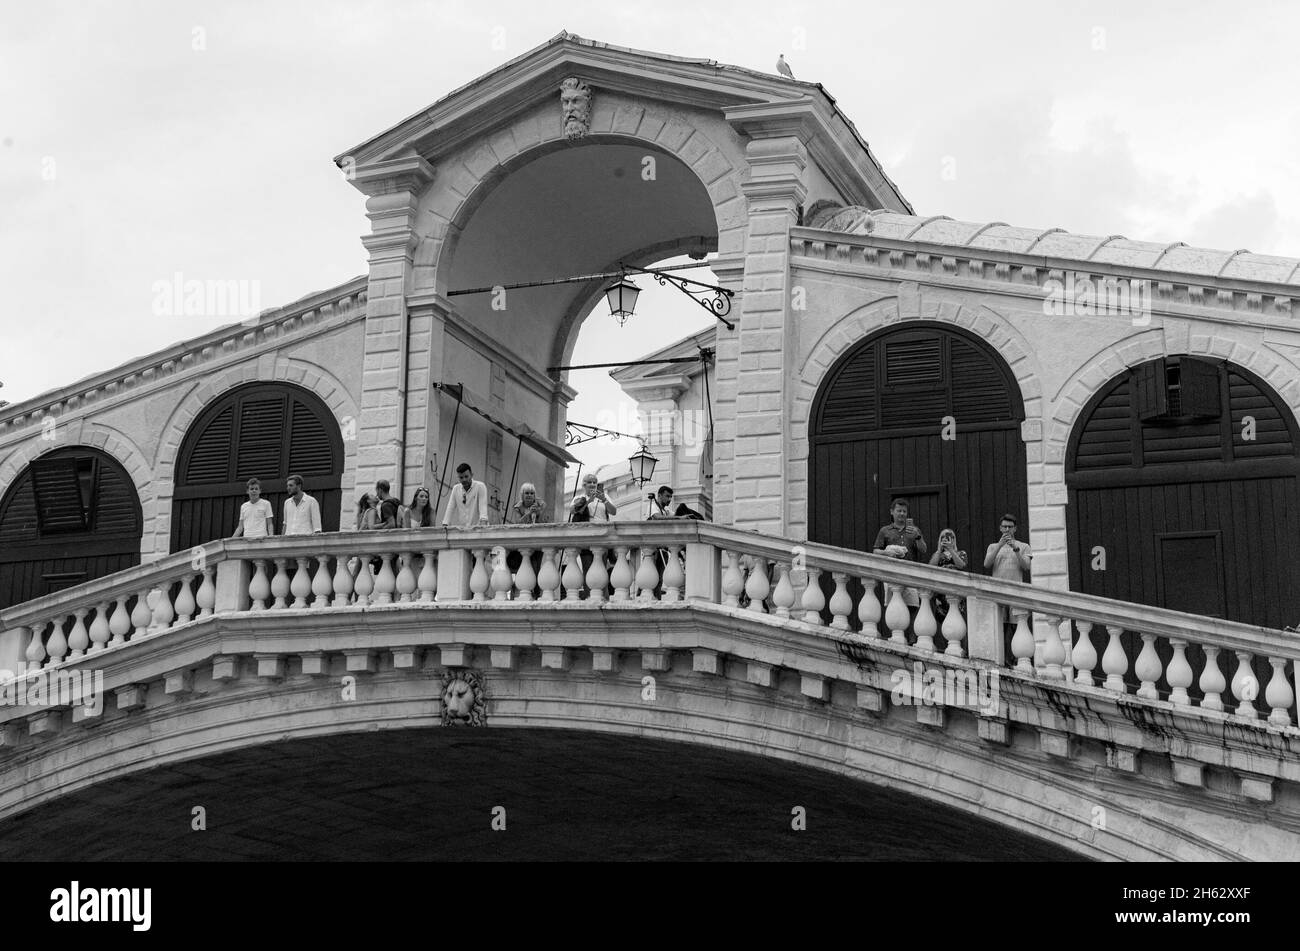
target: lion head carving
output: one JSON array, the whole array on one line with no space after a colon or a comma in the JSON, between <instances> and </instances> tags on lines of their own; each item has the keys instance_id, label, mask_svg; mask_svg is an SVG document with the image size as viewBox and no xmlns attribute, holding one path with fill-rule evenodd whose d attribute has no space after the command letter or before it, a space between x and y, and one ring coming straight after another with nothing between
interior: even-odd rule
<instances>
[{"instance_id":1,"label":"lion head carving","mask_svg":"<svg viewBox=\"0 0 1300 951\"><path fill-rule=\"evenodd\" d=\"M470 671L458 669L446 671L443 676L442 701L442 721L444 726L457 725L482 726L486 724L486 695L480 675Z\"/></svg>"}]
</instances>

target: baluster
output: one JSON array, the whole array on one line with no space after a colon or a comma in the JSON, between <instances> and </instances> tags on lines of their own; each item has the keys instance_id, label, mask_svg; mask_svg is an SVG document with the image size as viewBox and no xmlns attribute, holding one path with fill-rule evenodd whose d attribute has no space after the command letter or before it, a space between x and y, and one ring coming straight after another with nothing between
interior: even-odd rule
<instances>
[{"instance_id":1,"label":"baluster","mask_svg":"<svg viewBox=\"0 0 1300 951\"><path fill-rule=\"evenodd\" d=\"M290 590L294 597L292 609L308 609L307 597L312 593L311 580L308 557L297 557L296 566L291 582Z\"/></svg>"},{"instance_id":2,"label":"baluster","mask_svg":"<svg viewBox=\"0 0 1300 951\"><path fill-rule=\"evenodd\" d=\"M391 604L394 600L393 596L396 590L396 577L392 563L394 555L390 552L381 554L381 568L374 581L374 589L372 597L372 604ZM486 573L483 578L486 582ZM476 600L483 600L481 597Z\"/></svg>"},{"instance_id":3,"label":"baluster","mask_svg":"<svg viewBox=\"0 0 1300 951\"><path fill-rule=\"evenodd\" d=\"M418 578L419 598L420 602L432 602L436 600L437 582L437 572L434 552L430 550L423 554L423 565Z\"/></svg>"},{"instance_id":4,"label":"baluster","mask_svg":"<svg viewBox=\"0 0 1300 951\"><path fill-rule=\"evenodd\" d=\"M1290 708L1295 699L1294 692L1286 679L1284 667L1286 662L1285 658L1269 657L1268 661L1272 668L1272 675L1265 694L1265 698L1272 711L1267 721L1274 726L1286 727L1291 725Z\"/></svg>"},{"instance_id":5,"label":"baluster","mask_svg":"<svg viewBox=\"0 0 1300 951\"><path fill-rule=\"evenodd\" d=\"M68 643L62 629L63 617L57 617L49 622L52 626L49 637L45 646L49 656L50 665L58 664L65 659L68 649Z\"/></svg>"},{"instance_id":6,"label":"baluster","mask_svg":"<svg viewBox=\"0 0 1300 951\"><path fill-rule=\"evenodd\" d=\"M287 558L274 558L276 569L275 576L271 579L270 590L275 602L271 605L271 609L286 609L288 605L287 599L291 591L291 586L287 568Z\"/></svg>"},{"instance_id":7,"label":"baluster","mask_svg":"<svg viewBox=\"0 0 1300 951\"><path fill-rule=\"evenodd\" d=\"M1028 623L1028 613L1023 611L1019 611L1015 616L1016 628L1011 645L1013 656L1017 658L1016 669L1029 674L1035 674L1034 662L1036 643Z\"/></svg>"},{"instance_id":8,"label":"baluster","mask_svg":"<svg viewBox=\"0 0 1300 951\"><path fill-rule=\"evenodd\" d=\"M778 580L772 595L775 615L782 618L791 618L791 608L795 602L795 591L790 579L790 570L785 565L777 563L776 568Z\"/></svg>"},{"instance_id":9,"label":"baluster","mask_svg":"<svg viewBox=\"0 0 1300 951\"><path fill-rule=\"evenodd\" d=\"M580 549L564 549L562 556L564 567L562 574L562 579L564 590L563 600L567 602L575 602L580 600L584 580L581 565Z\"/></svg>"},{"instance_id":10,"label":"baluster","mask_svg":"<svg viewBox=\"0 0 1300 951\"><path fill-rule=\"evenodd\" d=\"M473 602L484 602L486 598L486 593L489 587L489 576L486 569L487 549L477 549L471 551L474 563L470 578L470 588Z\"/></svg>"},{"instance_id":11,"label":"baluster","mask_svg":"<svg viewBox=\"0 0 1300 951\"><path fill-rule=\"evenodd\" d=\"M126 635L131 631L131 617L126 608L128 596L123 594L117 598L115 608L110 616L109 623L110 630L113 636L109 646L115 646L126 643Z\"/></svg>"},{"instance_id":12,"label":"baluster","mask_svg":"<svg viewBox=\"0 0 1300 951\"><path fill-rule=\"evenodd\" d=\"M531 564L531 556L534 549L522 548L520 552L520 566L513 579L517 591L516 600L523 602L531 602L533 598L533 589L537 583L536 573Z\"/></svg>"},{"instance_id":13,"label":"baluster","mask_svg":"<svg viewBox=\"0 0 1300 951\"><path fill-rule=\"evenodd\" d=\"M874 578L864 576L859 579L863 587L863 593L858 606L858 617L862 624L861 635L865 637L878 638L882 636L878 626L882 616L882 607L875 591L876 582Z\"/></svg>"},{"instance_id":14,"label":"baluster","mask_svg":"<svg viewBox=\"0 0 1300 951\"><path fill-rule=\"evenodd\" d=\"M1259 695L1259 686L1251 666L1252 655L1248 652L1236 651L1238 665L1231 684L1233 695L1239 702L1234 712L1238 716L1253 720L1259 717L1252 701Z\"/></svg>"},{"instance_id":15,"label":"baluster","mask_svg":"<svg viewBox=\"0 0 1300 951\"><path fill-rule=\"evenodd\" d=\"M39 622L30 627L23 630L29 630L31 637L25 652L25 658L29 667L33 669L39 669L48 656L44 645L44 637L46 622Z\"/></svg>"},{"instance_id":16,"label":"baluster","mask_svg":"<svg viewBox=\"0 0 1300 951\"><path fill-rule=\"evenodd\" d=\"M961 657L965 656L962 643L967 633L967 626L962 613L965 601L955 593L945 593L948 604L948 610L942 625L941 631L947 643L944 653L950 656Z\"/></svg>"},{"instance_id":17,"label":"baluster","mask_svg":"<svg viewBox=\"0 0 1300 951\"><path fill-rule=\"evenodd\" d=\"M322 610L328 608L331 602L331 597L334 593L333 582L329 567L329 555L321 552L317 557L318 567L311 583L311 590L313 597L311 608L317 610ZM339 563L344 559L338 558Z\"/></svg>"},{"instance_id":18,"label":"baluster","mask_svg":"<svg viewBox=\"0 0 1300 951\"><path fill-rule=\"evenodd\" d=\"M417 587L416 575L413 566L415 552L409 552L402 555L402 567L396 578L396 590L399 595L398 602L407 603L413 600L412 596Z\"/></svg>"},{"instance_id":19,"label":"baluster","mask_svg":"<svg viewBox=\"0 0 1300 951\"><path fill-rule=\"evenodd\" d=\"M1170 643L1173 650L1173 654L1166 672L1166 677L1171 689L1170 694L1170 699L1173 703L1187 706L1191 704L1187 688L1191 686L1193 679L1193 671L1185 655L1186 648L1188 644L1187 640L1171 638Z\"/></svg>"},{"instance_id":20,"label":"baluster","mask_svg":"<svg viewBox=\"0 0 1300 951\"><path fill-rule=\"evenodd\" d=\"M507 568L507 551L502 547L498 546L492 550L492 564L493 568L490 578L490 588L493 593L493 600L500 601L508 601L514 585L513 579Z\"/></svg>"},{"instance_id":21,"label":"baluster","mask_svg":"<svg viewBox=\"0 0 1300 951\"><path fill-rule=\"evenodd\" d=\"M354 589L356 596L355 604L364 607L372 604L371 597L375 587L375 580L373 571L368 555L362 554L359 558L359 565L356 577L354 581Z\"/></svg>"},{"instance_id":22,"label":"baluster","mask_svg":"<svg viewBox=\"0 0 1300 951\"><path fill-rule=\"evenodd\" d=\"M151 607L148 602L148 596L150 592L146 589L138 592L136 605L131 614L131 620L134 627L131 637L143 636L147 632L153 616Z\"/></svg>"},{"instance_id":23,"label":"baluster","mask_svg":"<svg viewBox=\"0 0 1300 951\"><path fill-rule=\"evenodd\" d=\"M258 611L267 609L267 601L271 596L271 584L266 571L267 562L265 559L255 559L255 571L249 585L249 593L252 605L252 610Z\"/></svg>"},{"instance_id":24,"label":"baluster","mask_svg":"<svg viewBox=\"0 0 1300 951\"><path fill-rule=\"evenodd\" d=\"M176 619L175 623L180 624L188 622L194 618L197 608L192 586L196 573L188 573L181 580L174 606L176 614Z\"/></svg>"},{"instance_id":25,"label":"baluster","mask_svg":"<svg viewBox=\"0 0 1300 951\"><path fill-rule=\"evenodd\" d=\"M211 616L214 611L216 598L215 583L215 567L205 567L202 572L203 580L200 585L196 597L196 603L198 610L197 617L202 618Z\"/></svg>"},{"instance_id":26,"label":"baluster","mask_svg":"<svg viewBox=\"0 0 1300 951\"><path fill-rule=\"evenodd\" d=\"M664 569L662 582L663 586L663 600L667 602L676 602L681 600L684 591L685 581L683 546L679 545L671 545L668 549L668 559Z\"/></svg>"},{"instance_id":27,"label":"baluster","mask_svg":"<svg viewBox=\"0 0 1300 951\"><path fill-rule=\"evenodd\" d=\"M1218 662L1219 647L1203 645L1206 662L1199 679L1198 684L1203 694L1203 698L1200 704L1202 708L1217 711L1223 711L1222 692L1226 689L1227 683Z\"/></svg>"},{"instance_id":28,"label":"baluster","mask_svg":"<svg viewBox=\"0 0 1300 951\"><path fill-rule=\"evenodd\" d=\"M659 583L659 573L655 565L656 549L645 547L640 549L640 562L635 579L638 590L637 600L644 602L650 602L655 600L654 592Z\"/></svg>"},{"instance_id":29,"label":"baluster","mask_svg":"<svg viewBox=\"0 0 1300 951\"><path fill-rule=\"evenodd\" d=\"M723 557L727 560L722 587L724 595L724 606L739 607L739 595L744 591L745 580L740 563L740 553L734 550L728 551L723 550Z\"/></svg>"},{"instance_id":30,"label":"baluster","mask_svg":"<svg viewBox=\"0 0 1300 951\"><path fill-rule=\"evenodd\" d=\"M70 650L70 658L77 658L84 655L89 644L89 635L84 621L85 617L89 612L89 608L79 608L74 611L75 617L74 624L68 638L68 646Z\"/></svg>"},{"instance_id":31,"label":"baluster","mask_svg":"<svg viewBox=\"0 0 1300 951\"><path fill-rule=\"evenodd\" d=\"M821 568L806 568L807 576L807 582L801 597L802 619L805 623L821 626L825 623L821 613L826 605L826 598L820 586L820 580Z\"/></svg>"},{"instance_id":32,"label":"baluster","mask_svg":"<svg viewBox=\"0 0 1300 951\"><path fill-rule=\"evenodd\" d=\"M1075 683L1094 687L1095 683L1093 672L1098 660L1097 653L1091 641L1090 634L1093 625L1091 621L1076 620L1075 624L1078 634L1071 649L1071 658L1075 671Z\"/></svg>"},{"instance_id":33,"label":"baluster","mask_svg":"<svg viewBox=\"0 0 1300 951\"><path fill-rule=\"evenodd\" d=\"M1111 625L1105 625L1109 640L1102 658L1102 668L1106 676L1103 686L1109 690L1121 693L1126 693L1126 687L1123 678L1128 669L1128 660L1120 641L1123 631L1122 627Z\"/></svg>"},{"instance_id":34,"label":"baluster","mask_svg":"<svg viewBox=\"0 0 1300 951\"><path fill-rule=\"evenodd\" d=\"M102 601L97 604L95 618L88 631L90 643L88 652L93 653L106 647L111 636L111 630L109 624L109 615L110 601Z\"/></svg>"},{"instance_id":35,"label":"baluster","mask_svg":"<svg viewBox=\"0 0 1300 951\"><path fill-rule=\"evenodd\" d=\"M832 572L835 589L830 599L829 606L832 617L830 624L832 628L843 630L850 629L848 617L853 607L852 600L847 589L848 574L843 572Z\"/></svg>"},{"instance_id":36,"label":"baluster","mask_svg":"<svg viewBox=\"0 0 1300 951\"><path fill-rule=\"evenodd\" d=\"M911 620L911 616L903 595L903 586L895 584L887 584L889 592L888 603L885 613L885 623L891 633L890 642L902 645L907 645L906 628Z\"/></svg>"},{"instance_id":37,"label":"baluster","mask_svg":"<svg viewBox=\"0 0 1300 951\"><path fill-rule=\"evenodd\" d=\"M151 593L155 594L149 627L150 632L162 631L168 629L175 617L170 595L170 585L164 582L155 588Z\"/></svg>"},{"instance_id":38,"label":"baluster","mask_svg":"<svg viewBox=\"0 0 1300 951\"><path fill-rule=\"evenodd\" d=\"M748 610L762 613L766 610L764 602L771 590L766 557L761 555L752 556L752 565L745 584L745 591L749 599Z\"/></svg>"},{"instance_id":39,"label":"baluster","mask_svg":"<svg viewBox=\"0 0 1300 951\"><path fill-rule=\"evenodd\" d=\"M611 601L618 602L630 600L630 588L634 579L633 573L628 562L629 548L624 546L615 547L616 561L611 576L611 583L614 589Z\"/></svg>"},{"instance_id":40,"label":"baluster","mask_svg":"<svg viewBox=\"0 0 1300 951\"><path fill-rule=\"evenodd\" d=\"M331 586L333 593L331 607L343 607L349 604L354 588L353 578L350 567L352 556L341 555L336 557L335 571ZM365 564L361 558L357 558L359 568Z\"/></svg>"},{"instance_id":41,"label":"baluster","mask_svg":"<svg viewBox=\"0 0 1300 951\"><path fill-rule=\"evenodd\" d=\"M1065 660L1065 652L1064 645L1060 636L1060 627L1061 617L1054 615L1046 615L1044 619L1046 630L1046 634L1042 651L1042 667L1040 674L1044 679L1065 680L1065 673L1063 667Z\"/></svg>"},{"instance_id":42,"label":"baluster","mask_svg":"<svg viewBox=\"0 0 1300 951\"><path fill-rule=\"evenodd\" d=\"M609 583L609 573L605 563L607 549L602 547L592 548L592 560L586 575L586 583L589 591L588 600L600 604L606 600L606 588Z\"/></svg>"},{"instance_id":43,"label":"baluster","mask_svg":"<svg viewBox=\"0 0 1300 951\"><path fill-rule=\"evenodd\" d=\"M938 631L938 622L933 613L932 598L932 592L925 590L920 590L918 611L914 625L914 632L916 636L915 645L929 652L935 652L934 636Z\"/></svg>"},{"instance_id":44,"label":"baluster","mask_svg":"<svg viewBox=\"0 0 1300 951\"><path fill-rule=\"evenodd\" d=\"M1159 700L1159 694L1156 683L1162 672L1162 665L1155 647L1155 634L1140 633L1143 645L1135 664L1135 671L1140 681L1140 686L1136 692L1139 697L1152 700Z\"/></svg>"},{"instance_id":45,"label":"baluster","mask_svg":"<svg viewBox=\"0 0 1300 951\"><path fill-rule=\"evenodd\" d=\"M556 590L560 585L560 575L556 565L556 548L546 548L543 552L542 563L538 575L538 586L541 590L540 601L545 602L553 602L557 600L557 594Z\"/></svg>"}]
</instances>

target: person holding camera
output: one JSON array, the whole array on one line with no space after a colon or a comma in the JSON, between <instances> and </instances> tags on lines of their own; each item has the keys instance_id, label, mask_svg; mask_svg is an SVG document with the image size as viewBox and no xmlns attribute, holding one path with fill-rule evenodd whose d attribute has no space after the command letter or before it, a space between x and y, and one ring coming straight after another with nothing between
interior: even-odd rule
<instances>
[{"instance_id":1,"label":"person holding camera","mask_svg":"<svg viewBox=\"0 0 1300 951\"><path fill-rule=\"evenodd\" d=\"M998 541L988 546L984 566L994 578L1024 583L1024 574L1030 570L1032 555L1028 544L1016 540L1017 519L1012 515L1006 514L1001 517L999 528L1001 534ZM1012 637L1019 618L1028 614L1025 610L1005 606L1003 615L1004 635L1008 638Z\"/></svg>"},{"instance_id":2,"label":"person holding camera","mask_svg":"<svg viewBox=\"0 0 1300 951\"><path fill-rule=\"evenodd\" d=\"M966 570L969 563L966 551L959 550L955 533L951 528L945 528L939 535L936 552L931 556L929 563L934 566L955 570ZM936 618L941 624L947 614L950 607L946 597L942 592L934 592L933 603Z\"/></svg>"},{"instance_id":3,"label":"person holding camera","mask_svg":"<svg viewBox=\"0 0 1300 951\"><path fill-rule=\"evenodd\" d=\"M583 491L576 496L570 504L571 512L571 521L610 521L611 516L617 514L617 507L605 497L603 483L599 483L595 473L589 472L583 478Z\"/></svg>"}]
</instances>

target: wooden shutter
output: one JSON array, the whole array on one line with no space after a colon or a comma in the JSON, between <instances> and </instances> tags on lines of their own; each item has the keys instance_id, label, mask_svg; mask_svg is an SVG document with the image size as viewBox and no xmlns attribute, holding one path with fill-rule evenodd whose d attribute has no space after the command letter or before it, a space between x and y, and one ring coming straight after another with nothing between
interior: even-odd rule
<instances>
[{"instance_id":1,"label":"wooden shutter","mask_svg":"<svg viewBox=\"0 0 1300 951\"><path fill-rule=\"evenodd\" d=\"M239 427L235 481L243 481L250 478L274 478L281 473L281 463L286 436L285 429L285 397L282 393L266 396L248 396L239 403Z\"/></svg>"},{"instance_id":2,"label":"wooden shutter","mask_svg":"<svg viewBox=\"0 0 1300 951\"><path fill-rule=\"evenodd\" d=\"M876 370L877 348L872 346L862 348L853 356L836 377L822 405L820 433L827 434L864 432L877 428L876 397Z\"/></svg>"},{"instance_id":3,"label":"wooden shutter","mask_svg":"<svg viewBox=\"0 0 1300 951\"><path fill-rule=\"evenodd\" d=\"M327 475L333 473L333 453L329 434L319 418L304 402L294 399L292 403L292 414L288 472L306 476Z\"/></svg>"},{"instance_id":4,"label":"wooden shutter","mask_svg":"<svg viewBox=\"0 0 1300 951\"><path fill-rule=\"evenodd\" d=\"M960 427L961 423L1006 421L1013 419L1011 397L1005 378L998 368L988 357L966 341L953 337L950 342L952 412Z\"/></svg>"},{"instance_id":5,"label":"wooden shutter","mask_svg":"<svg viewBox=\"0 0 1300 951\"><path fill-rule=\"evenodd\" d=\"M943 383L942 340L937 334L909 339L885 340L885 384L890 387Z\"/></svg>"},{"instance_id":6,"label":"wooden shutter","mask_svg":"<svg viewBox=\"0 0 1300 951\"><path fill-rule=\"evenodd\" d=\"M234 406L228 406L210 421L198 439L189 456L183 480L185 484L222 483L230 480L229 470L233 456L233 430Z\"/></svg>"},{"instance_id":7,"label":"wooden shutter","mask_svg":"<svg viewBox=\"0 0 1300 951\"><path fill-rule=\"evenodd\" d=\"M1180 362L1181 413L1186 416L1216 418L1221 414L1220 377L1218 366L1206 361L1183 357Z\"/></svg>"},{"instance_id":8,"label":"wooden shutter","mask_svg":"<svg viewBox=\"0 0 1300 951\"><path fill-rule=\"evenodd\" d=\"M42 534L57 532L84 531L87 526L76 459L67 458L54 460L38 460L32 464L33 487L35 492L39 528Z\"/></svg>"},{"instance_id":9,"label":"wooden shutter","mask_svg":"<svg viewBox=\"0 0 1300 951\"><path fill-rule=\"evenodd\" d=\"M1166 415L1168 409L1165 362L1162 358L1139 366L1134 371L1134 403L1139 419L1144 422Z\"/></svg>"}]
</instances>

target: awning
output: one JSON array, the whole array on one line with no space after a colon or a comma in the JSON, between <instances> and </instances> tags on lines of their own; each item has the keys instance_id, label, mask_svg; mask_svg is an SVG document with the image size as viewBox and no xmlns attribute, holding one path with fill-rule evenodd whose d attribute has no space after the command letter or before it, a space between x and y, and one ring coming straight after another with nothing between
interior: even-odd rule
<instances>
[{"instance_id":1,"label":"awning","mask_svg":"<svg viewBox=\"0 0 1300 951\"><path fill-rule=\"evenodd\" d=\"M444 391L450 396L456 399L466 408L474 412L499 429L511 435L552 461L564 467L572 463L580 463L579 459L571 454L567 450L543 437L526 424L517 422L508 423L486 411L479 408L466 399L461 384L445 383L434 383L435 387Z\"/></svg>"}]
</instances>

